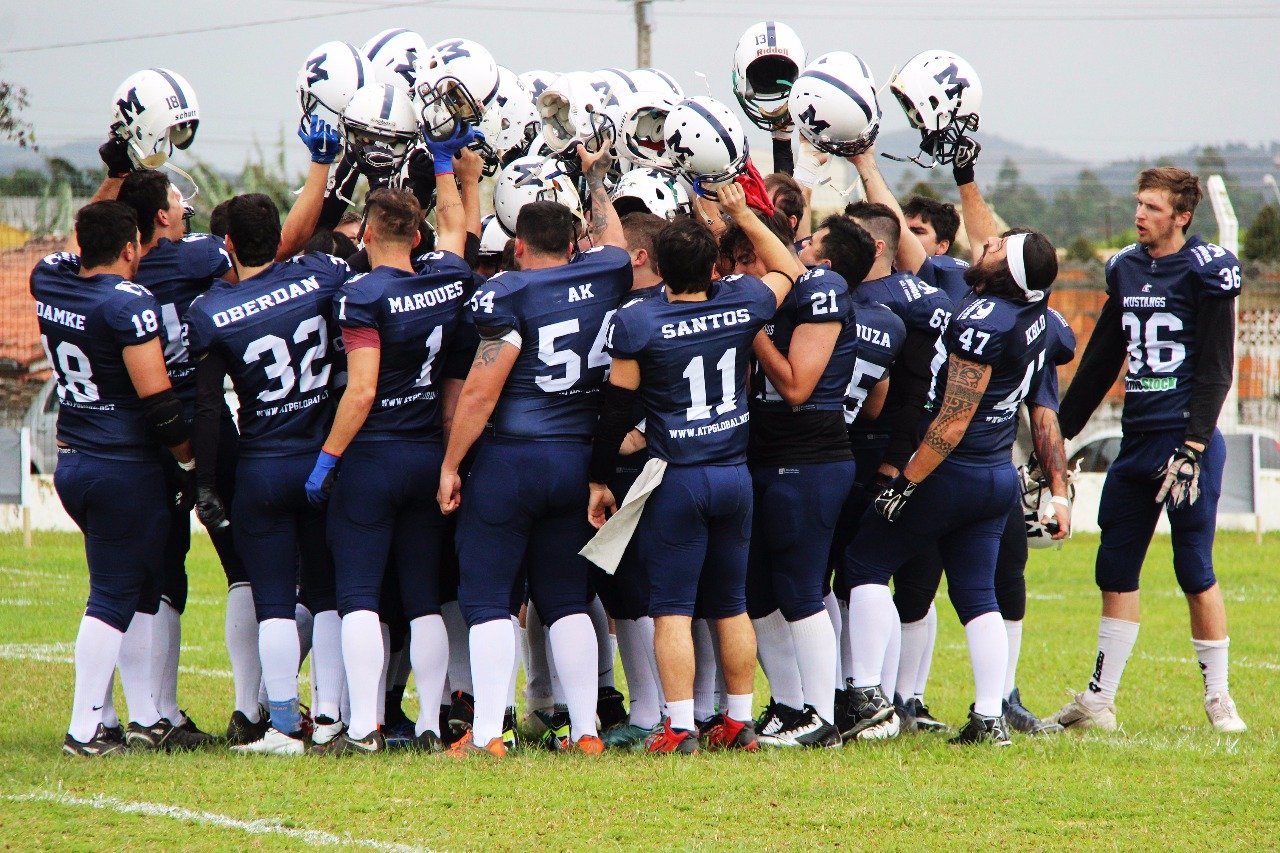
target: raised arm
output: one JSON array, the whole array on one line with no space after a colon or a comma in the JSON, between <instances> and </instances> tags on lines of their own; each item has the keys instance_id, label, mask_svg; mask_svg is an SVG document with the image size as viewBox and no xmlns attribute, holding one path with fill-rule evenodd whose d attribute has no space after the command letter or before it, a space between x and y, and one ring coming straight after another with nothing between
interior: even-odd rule
<instances>
[{"instance_id":1,"label":"raised arm","mask_svg":"<svg viewBox=\"0 0 1280 853\"><path fill-rule=\"evenodd\" d=\"M315 231L323 208L330 165L337 156L341 147L338 133L328 123L313 114L308 126L299 129L298 135L310 152L311 164L302 190L288 214L282 227L280 244L276 254L276 261L283 261L297 254L305 245Z\"/></svg>"},{"instance_id":2,"label":"raised arm","mask_svg":"<svg viewBox=\"0 0 1280 853\"><path fill-rule=\"evenodd\" d=\"M953 168L953 175L957 185L961 201L963 220L970 247L970 253L975 263L980 259L987 241L997 236L999 230L993 212L982 196L976 183L974 169L975 157L962 166L958 165Z\"/></svg>"},{"instance_id":3,"label":"raised arm","mask_svg":"<svg viewBox=\"0 0 1280 853\"><path fill-rule=\"evenodd\" d=\"M758 217L746 202L745 192L741 184L731 183L718 188L717 193L720 205L747 234L757 255L768 271L761 279L774 292L778 306L782 304L797 278L807 271L798 259Z\"/></svg>"},{"instance_id":4,"label":"raised arm","mask_svg":"<svg viewBox=\"0 0 1280 853\"><path fill-rule=\"evenodd\" d=\"M589 235L593 246L609 245L626 249L625 237L620 220L609 198L604 183L612 158L608 150L604 148L593 154L587 151L586 146L579 143L579 154L590 197L590 212Z\"/></svg>"},{"instance_id":5,"label":"raised arm","mask_svg":"<svg viewBox=\"0 0 1280 853\"><path fill-rule=\"evenodd\" d=\"M918 237L910 230L898 201L886 183L877 166L874 147L862 153L849 158L849 162L853 164L861 177L868 201L883 204L893 210L899 220L901 234L895 259L895 267L899 270L909 271L914 274L920 270L928 256Z\"/></svg>"}]
</instances>

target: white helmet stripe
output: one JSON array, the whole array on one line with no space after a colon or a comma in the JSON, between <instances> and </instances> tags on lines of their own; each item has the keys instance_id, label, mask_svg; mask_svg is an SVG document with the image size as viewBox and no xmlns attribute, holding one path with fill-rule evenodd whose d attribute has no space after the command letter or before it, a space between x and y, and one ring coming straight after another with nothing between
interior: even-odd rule
<instances>
[{"instance_id":1,"label":"white helmet stripe","mask_svg":"<svg viewBox=\"0 0 1280 853\"><path fill-rule=\"evenodd\" d=\"M700 115L711 125L725 145L731 162L736 161L738 154L733 138L721 122L704 107L695 101L689 100L682 104Z\"/></svg>"},{"instance_id":2,"label":"white helmet stripe","mask_svg":"<svg viewBox=\"0 0 1280 853\"><path fill-rule=\"evenodd\" d=\"M873 110L863 97L854 89L838 78L819 70L811 69L803 73L805 76L821 80L835 87L847 95L861 107L869 123L873 118Z\"/></svg>"},{"instance_id":3,"label":"white helmet stripe","mask_svg":"<svg viewBox=\"0 0 1280 853\"><path fill-rule=\"evenodd\" d=\"M180 108L186 109L188 106L184 90L165 69L157 68L153 68L153 70L165 79L169 83L178 99Z\"/></svg>"}]
</instances>

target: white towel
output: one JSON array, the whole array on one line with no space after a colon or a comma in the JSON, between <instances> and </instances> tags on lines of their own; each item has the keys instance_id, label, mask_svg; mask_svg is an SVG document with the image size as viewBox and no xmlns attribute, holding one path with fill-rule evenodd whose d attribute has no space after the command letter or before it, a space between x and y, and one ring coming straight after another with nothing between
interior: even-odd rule
<instances>
[{"instance_id":1,"label":"white towel","mask_svg":"<svg viewBox=\"0 0 1280 853\"><path fill-rule=\"evenodd\" d=\"M661 484L667 465L667 461L652 457L645 465L630 489L618 510L593 537L579 553L611 575L615 573L627 546L635 532L648 497Z\"/></svg>"}]
</instances>

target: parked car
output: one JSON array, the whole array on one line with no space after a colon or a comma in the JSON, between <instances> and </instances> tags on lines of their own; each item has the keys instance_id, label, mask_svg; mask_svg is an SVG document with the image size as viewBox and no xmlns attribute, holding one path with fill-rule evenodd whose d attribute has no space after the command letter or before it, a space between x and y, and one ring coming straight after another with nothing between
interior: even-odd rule
<instances>
[{"instance_id":1,"label":"parked car","mask_svg":"<svg viewBox=\"0 0 1280 853\"><path fill-rule=\"evenodd\" d=\"M1074 469L1078 465L1081 473L1105 473L1119 453L1122 435L1120 429L1107 429L1092 434L1082 443L1070 442L1069 467ZM1259 468L1280 470L1280 439L1275 432L1264 428L1242 426L1227 436L1229 452L1239 439L1232 440L1237 436L1257 436L1259 449Z\"/></svg>"}]
</instances>

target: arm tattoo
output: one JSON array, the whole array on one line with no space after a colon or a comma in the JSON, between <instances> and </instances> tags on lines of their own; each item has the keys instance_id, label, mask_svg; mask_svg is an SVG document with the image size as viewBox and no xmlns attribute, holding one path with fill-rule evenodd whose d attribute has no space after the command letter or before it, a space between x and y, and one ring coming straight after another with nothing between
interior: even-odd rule
<instances>
[{"instance_id":1,"label":"arm tattoo","mask_svg":"<svg viewBox=\"0 0 1280 853\"><path fill-rule=\"evenodd\" d=\"M593 171L588 176L588 184L590 189L591 209L590 223L588 232L593 245L598 245L608 227L609 222L606 209L611 205L607 192L603 184L603 178Z\"/></svg>"},{"instance_id":2,"label":"arm tattoo","mask_svg":"<svg viewBox=\"0 0 1280 853\"><path fill-rule=\"evenodd\" d=\"M950 359L948 366L947 388L939 413L929 428L923 442L945 459L954 450L955 444L946 437L953 424L963 424L966 429L984 394L978 389L986 371L985 367L956 359Z\"/></svg>"},{"instance_id":3,"label":"arm tattoo","mask_svg":"<svg viewBox=\"0 0 1280 853\"><path fill-rule=\"evenodd\" d=\"M490 366L496 363L504 342L499 339L497 340L482 340L478 347L476 356L473 364L479 366Z\"/></svg>"},{"instance_id":4,"label":"arm tattoo","mask_svg":"<svg viewBox=\"0 0 1280 853\"><path fill-rule=\"evenodd\" d=\"M1052 487L1065 487L1068 472L1064 443L1057 416L1051 410L1038 408L1032 412L1033 440L1035 453Z\"/></svg>"}]
</instances>

